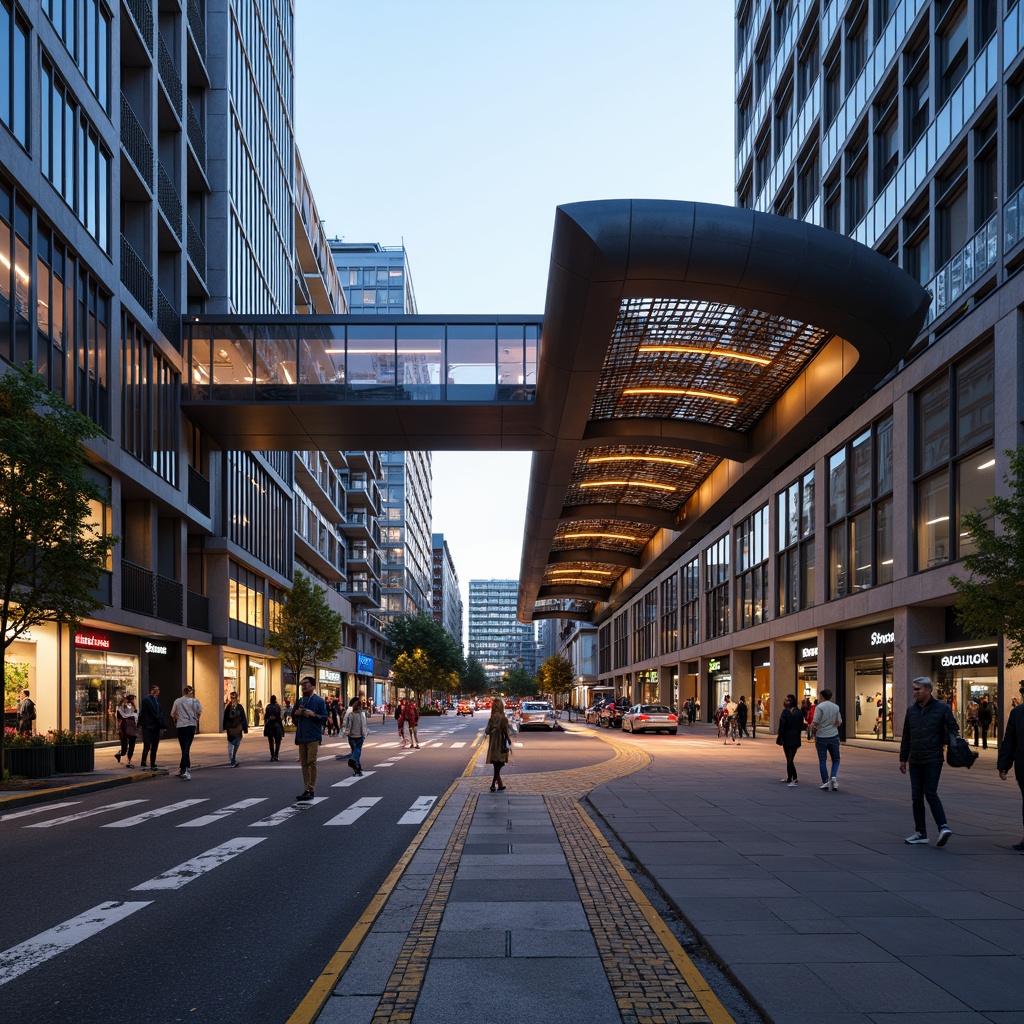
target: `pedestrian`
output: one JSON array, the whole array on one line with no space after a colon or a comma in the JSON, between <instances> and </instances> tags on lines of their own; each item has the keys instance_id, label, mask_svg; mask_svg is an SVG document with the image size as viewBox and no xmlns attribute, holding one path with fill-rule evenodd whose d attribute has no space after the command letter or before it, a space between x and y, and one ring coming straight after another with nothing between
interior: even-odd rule
<instances>
[{"instance_id":1,"label":"pedestrian","mask_svg":"<svg viewBox=\"0 0 1024 1024\"><path fill-rule=\"evenodd\" d=\"M819 789L837 791L839 787L837 776L840 763L840 749L839 728L842 724L842 717L839 707L832 700L832 689L825 688L820 691L820 697L813 710L814 716L811 728L819 761L819 767L822 783ZM827 758L831 760L831 773L826 762Z\"/></svg>"},{"instance_id":2,"label":"pedestrian","mask_svg":"<svg viewBox=\"0 0 1024 1024\"><path fill-rule=\"evenodd\" d=\"M746 701L746 696L741 694L736 710L738 730L741 737L750 738L747 728L749 716L749 707Z\"/></svg>"},{"instance_id":3,"label":"pedestrian","mask_svg":"<svg viewBox=\"0 0 1024 1024\"><path fill-rule=\"evenodd\" d=\"M991 729L993 720L993 706L987 697L983 696L980 700L978 708L978 725L981 736L982 749L987 749L987 743L988 735Z\"/></svg>"},{"instance_id":4,"label":"pedestrian","mask_svg":"<svg viewBox=\"0 0 1024 1024\"><path fill-rule=\"evenodd\" d=\"M333 696L328 705L329 713L328 734L333 736L339 734L341 720L342 718L340 701L338 696Z\"/></svg>"},{"instance_id":5,"label":"pedestrian","mask_svg":"<svg viewBox=\"0 0 1024 1024\"><path fill-rule=\"evenodd\" d=\"M409 737L409 747L417 749L421 748L418 742L418 733L417 729L420 716L415 700L408 699L405 702L403 713L403 721L408 725Z\"/></svg>"},{"instance_id":6,"label":"pedestrian","mask_svg":"<svg viewBox=\"0 0 1024 1024\"><path fill-rule=\"evenodd\" d=\"M912 680L914 702L907 709L902 734L899 757L900 773L910 773L915 833L905 839L906 844L923 845L928 843L924 805L926 799L939 832L936 846L943 847L952 835L937 789L943 763L943 748L950 734L959 735L958 726L948 704L933 698L933 681L927 677L918 677Z\"/></svg>"},{"instance_id":7,"label":"pedestrian","mask_svg":"<svg viewBox=\"0 0 1024 1024\"><path fill-rule=\"evenodd\" d=\"M997 767L1000 779L1005 780L1012 766L1022 797L1022 819L1024 819L1024 707L1018 703L1010 712L998 754ZM1013 844L1012 849L1024 852L1024 837L1019 843Z\"/></svg>"},{"instance_id":8,"label":"pedestrian","mask_svg":"<svg viewBox=\"0 0 1024 1024\"><path fill-rule=\"evenodd\" d=\"M968 705L966 713L966 732L968 736L973 735L973 746L977 748L979 739L979 708L978 701L971 699Z\"/></svg>"},{"instance_id":9,"label":"pedestrian","mask_svg":"<svg viewBox=\"0 0 1024 1024\"><path fill-rule=\"evenodd\" d=\"M346 737L350 747L349 766L357 776L362 775L361 760L361 751L365 737L368 735L367 717L363 709L362 699L358 696L351 698L349 707L343 719L342 730Z\"/></svg>"},{"instance_id":10,"label":"pedestrian","mask_svg":"<svg viewBox=\"0 0 1024 1024\"><path fill-rule=\"evenodd\" d=\"M293 719L296 724L295 743L299 748L299 760L303 775L304 791L296 799L303 802L314 799L317 776L317 758L328 716L326 703L315 691L315 681L313 677L307 676L301 679L302 695L297 702L292 714Z\"/></svg>"},{"instance_id":11,"label":"pedestrian","mask_svg":"<svg viewBox=\"0 0 1024 1024\"><path fill-rule=\"evenodd\" d=\"M485 729L485 735L488 739L487 760L493 767L493 775L490 792L503 791L507 788L503 783L501 777L501 769L508 762L511 749L511 729L504 711L504 701L500 698L494 698L488 723Z\"/></svg>"},{"instance_id":12,"label":"pedestrian","mask_svg":"<svg viewBox=\"0 0 1024 1024\"><path fill-rule=\"evenodd\" d=\"M17 730L20 735L31 736L34 728L33 724L37 717L35 705L30 696L30 691L24 688L21 692L21 698L17 707Z\"/></svg>"},{"instance_id":13,"label":"pedestrian","mask_svg":"<svg viewBox=\"0 0 1024 1024\"><path fill-rule=\"evenodd\" d=\"M264 707L262 700L258 700L254 708L254 725L258 727L261 723Z\"/></svg>"},{"instance_id":14,"label":"pedestrian","mask_svg":"<svg viewBox=\"0 0 1024 1024\"><path fill-rule=\"evenodd\" d=\"M157 770L156 758L162 731L167 728L165 718L159 701L160 687L156 684L150 684L148 696L142 700L140 707L139 724L142 732L143 744L141 759L141 770L147 770L147 755L150 759L148 770Z\"/></svg>"},{"instance_id":15,"label":"pedestrian","mask_svg":"<svg viewBox=\"0 0 1024 1024\"><path fill-rule=\"evenodd\" d=\"M172 705L170 715L175 724L181 755L177 777L190 781L190 749L195 735L199 728L200 718L203 709L201 703L195 698L192 686L185 686L182 695Z\"/></svg>"},{"instance_id":16,"label":"pedestrian","mask_svg":"<svg viewBox=\"0 0 1024 1024\"><path fill-rule=\"evenodd\" d=\"M404 748L407 746L405 731L405 718L404 714L405 702L405 698L400 698L397 703L394 714L397 725L398 733L400 741L400 746Z\"/></svg>"},{"instance_id":17,"label":"pedestrian","mask_svg":"<svg viewBox=\"0 0 1024 1024\"><path fill-rule=\"evenodd\" d=\"M122 757L127 756L127 768L134 768L132 761L136 745L139 729L139 712L135 705L135 698L133 694L125 693L115 712L118 736L120 740L120 750L115 755L115 760L120 764Z\"/></svg>"},{"instance_id":18,"label":"pedestrian","mask_svg":"<svg viewBox=\"0 0 1024 1024\"><path fill-rule=\"evenodd\" d=\"M799 784L795 763L795 754L802 744L802 737L804 726L803 714L797 703L795 695L791 694L785 698L783 710L780 714L776 743L783 747L787 768L787 777L779 781L787 783L791 789Z\"/></svg>"},{"instance_id":19,"label":"pedestrian","mask_svg":"<svg viewBox=\"0 0 1024 1024\"><path fill-rule=\"evenodd\" d=\"M268 740L271 761L279 761L279 751L284 732L282 706L278 703L276 695L271 695L267 706L265 710L263 734Z\"/></svg>"},{"instance_id":20,"label":"pedestrian","mask_svg":"<svg viewBox=\"0 0 1024 1024\"><path fill-rule=\"evenodd\" d=\"M246 712L239 704L237 691L231 691L229 695L229 702L224 711L224 725L227 738L229 762L229 767L238 767L237 754L243 735L248 732L248 724Z\"/></svg>"},{"instance_id":21,"label":"pedestrian","mask_svg":"<svg viewBox=\"0 0 1024 1024\"><path fill-rule=\"evenodd\" d=\"M291 703L290 698L286 696L284 702L282 710L283 718L283 724L288 725L293 724L293 707Z\"/></svg>"}]
</instances>

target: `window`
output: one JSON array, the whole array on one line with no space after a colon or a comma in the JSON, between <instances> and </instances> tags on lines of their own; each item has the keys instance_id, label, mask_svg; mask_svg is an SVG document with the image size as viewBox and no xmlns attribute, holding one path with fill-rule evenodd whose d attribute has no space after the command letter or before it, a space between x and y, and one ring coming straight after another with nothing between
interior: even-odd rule
<instances>
[{"instance_id":1,"label":"window","mask_svg":"<svg viewBox=\"0 0 1024 1024\"><path fill-rule=\"evenodd\" d=\"M801 105L813 92L818 78L819 66L819 40L816 30L799 44L798 55L797 78L797 102Z\"/></svg>"},{"instance_id":2,"label":"window","mask_svg":"<svg viewBox=\"0 0 1024 1024\"><path fill-rule=\"evenodd\" d=\"M766 183L771 169L771 133L767 129L756 142L755 149L754 186L756 190L762 189Z\"/></svg>"},{"instance_id":3,"label":"window","mask_svg":"<svg viewBox=\"0 0 1024 1024\"><path fill-rule=\"evenodd\" d=\"M917 280L922 286L929 282L931 275L930 227L926 215L923 220L913 214L904 220L905 243L903 269Z\"/></svg>"},{"instance_id":4,"label":"window","mask_svg":"<svg viewBox=\"0 0 1024 1024\"><path fill-rule=\"evenodd\" d=\"M816 145L812 145L800 158L798 167L797 206L798 216L803 218L819 194L820 184L820 176L818 150Z\"/></svg>"},{"instance_id":5,"label":"window","mask_svg":"<svg viewBox=\"0 0 1024 1024\"><path fill-rule=\"evenodd\" d=\"M853 139L844 157L846 164L846 184L845 188L846 206L846 218L845 223L847 232L851 233L867 213L868 183L867 135L865 130L861 130Z\"/></svg>"},{"instance_id":6,"label":"window","mask_svg":"<svg viewBox=\"0 0 1024 1024\"><path fill-rule=\"evenodd\" d=\"M785 86L780 98L776 99L774 135L775 139L774 154L778 159L792 129L794 117L794 101L792 84L790 83Z\"/></svg>"},{"instance_id":7,"label":"window","mask_svg":"<svg viewBox=\"0 0 1024 1024\"><path fill-rule=\"evenodd\" d=\"M793 9L793 0L777 0L774 18L774 49L777 53L784 41L787 33L792 23L794 14Z\"/></svg>"},{"instance_id":8,"label":"window","mask_svg":"<svg viewBox=\"0 0 1024 1024\"><path fill-rule=\"evenodd\" d=\"M1007 86L1007 126L1008 130L1007 161L1007 190L1011 194L1024 185L1024 73L1018 75L1016 81Z\"/></svg>"},{"instance_id":9,"label":"window","mask_svg":"<svg viewBox=\"0 0 1024 1024\"><path fill-rule=\"evenodd\" d=\"M969 39L967 2L957 6L949 15L944 18L938 34L938 50L940 85L940 102L944 102L963 79L968 69L968 51Z\"/></svg>"},{"instance_id":10,"label":"window","mask_svg":"<svg viewBox=\"0 0 1024 1024\"><path fill-rule=\"evenodd\" d=\"M875 25L874 38L876 42L879 40L888 22L894 13L899 0L875 0Z\"/></svg>"},{"instance_id":11,"label":"window","mask_svg":"<svg viewBox=\"0 0 1024 1024\"><path fill-rule=\"evenodd\" d=\"M611 672L611 625L605 625L600 628L598 634L598 670L599 674L605 675Z\"/></svg>"},{"instance_id":12,"label":"window","mask_svg":"<svg viewBox=\"0 0 1024 1024\"><path fill-rule=\"evenodd\" d=\"M897 87L893 83L874 105L874 146L875 192L880 193L895 174L899 164L900 155L899 146L898 93Z\"/></svg>"},{"instance_id":13,"label":"window","mask_svg":"<svg viewBox=\"0 0 1024 1024\"><path fill-rule=\"evenodd\" d=\"M43 9L74 60L93 93L97 96L104 109L109 110L109 90L110 70L109 66L111 15L103 3L92 0L43 0Z\"/></svg>"},{"instance_id":14,"label":"window","mask_svg":"<svg viewBox=\"0 0 1024 1024\"><path fill-rule=\"evenodd\" d=\"M766 31L758 43L754 58L754 92L756 96L760 96L767 84L771 63L770 34Z\"/></svg>"},{"instance_id":15,"label":"window","mask_svg":"<svg viewBox=\"0 0 1024 1024\"><path fill-rule=\"evenodd\" d=\"M736 616L737 628L744 628L767 621L768 614L769 506L765 505L742 522L735 530L736 601L737 605Z\"/></svg>"},{"instance_id":16,"label":"window","mask_svg":"<svg viewBox=\"0 0 1024 1024\"><path fill-rule=\"evenodd\" d=\"M0 0L0 67L4 68L0 76L0 123L6 126L22 146L28 147L28 131L29 65L28 54L29 26L20 16L11 0Z\"/></svg>"},{"instance_id":17,"label":"window","mask_svg":"<svg viewBox=\"0 0 1024 1024\"><path fill-rule=\"evenodd\" d=\"M661 607L661 653L666 654L679 650L678 585L678 574L673 573L670 577L662 582L660 587Z\"/></svg>"},{"instance_id":18,"label":"window","mask_svg":"<svg viewBox=\"0 0 1024 1024\"><path fill-rule=\"evenodd\" d=\"M729 583L730 539L727 534L710 546L705 553L705 595L707 626L709 639L727 635L730 630L730 606Z\"/></svg>"},{"instance_id":19,"label":"window","mask_svg":"<svg viewBox=\"0 0 1024 1024\"><path fill-rule=\"evenodd\" d=\"M753 109L751 89L748 82L744 85L737 102L737 138L742 142L751 126L753 115Z\"/></svg>"},{"instance_id":20,"label":"window","mask_svg":"<svg viewBox=\"0 0 1024 1024\"><path fill-rule=\"evenodd\" d=\"M998 209L998 172L996 134L997 121L994 114L975 130L974 190L975 208L975 230L979 229Z\"/></svg>"},{"instance_id":21,"label":"window","mask_svg":"<svg viewBox=\"0 0 1024 1024\"><path fill-rule=\"evenodd\" d=\"M923 35L907 47L905 56L906 68L904 90L904 113L907 125L907 146L908 152L923 135L930 121L930 82L927 35Z\"/></svg>"},{"instance_id":22,"label":"window","mask_svg":"<svg viewBox=\"0 0 1024 1024\"><path fill-rule=\"evenodd\" d=\"M971 509L984 510L986 499L994 494L995 479L994 430L994 370L992 348L987 347L951 367L946 373L917 393L915 405L916 423L916 569L923 570L959 558L972 549L970 540L962 526L962 516Z\"/></svg>"},{"instance_id":23,"label":"window","mask_svg":"<svg viewBox=\"0 0 1024 1024\"><path fill-rule=\"evenodd\" d=\"M841 216L841 178L837 172L825 185L823 226L838 233L842 229Z\"/></svg>"},{"instance_id":24,"label":"window","mask_svg":"<svg viewBox=\"0 0 1024 1024\"><path fill-rule=\"evenodd\" d=\"M937 177L938 197L938 219L939 233L937 258L940 266L963 248L968 236L968 200L966 159L962 154L947 171Z\"/></svg>"},{"instance_id":25,"label":"window","mask_svg":"<svg viewBox=\"0 0 1024 1024\"><path fill-rule=\"evenodd\" d=\"M838 114L843 97L840 85L841 61L841 55L838 47L826 60L824 75L824 91L823 102L824 124L830 126Z\"/></svg>"},{"instance_id":26,"label":"window","mask_svg":"<svg viewBox=\"0 0 1024 1024\"><path fill-rule=\"evenodd\" d=\"M846 59L845 90L848 94L853 88L867 61L868 49L868 24L866 0L862 0L846 17Z\"/></svg>"},{"instance_id":27,"label":"window","mask_svg":"<svg viewBox=\"0 0 1024 1024\"><path fill-rule=\"evenodd\" d=\"M627 612L624 611L613 620L613 669L621 669L628 666L628 653L629 641Z\"/></svg>"},{"instance_id":28,"label":"window","mask_svg":"<svg viewBox=\"0 0 1024 1024\"><path fill-rule=\"evenodd\" d=\"M893 545L892 495L893 471L892 416L886 416L852 439L829 459L829 600L835 599L891 581L893 576Z\"/></svg>"},{"instance_id":29,"label":"window","mask_svg":"<svg viewBox=\"0 0 1024 1024\"><path fill-rule=\"evenodd\" d=\"M684 649L699 643L701 638L700 623L700 599L701 595L700 584L699 559L695 558L683 566L681 573L682 599L681 617L683 634L682 645Z\"/></svg>"},{"instance_id":30,"label":"window","mask_svg":"<svg viewBox=\"0 0 1024 1024\"><path fill-rule=\"evenodd\" d=\"M632 605L633 645L633 660L637 662L648 660L658 655L655 644L657 615L657 591L652 589Z\"/></svg>"}]
</instances>

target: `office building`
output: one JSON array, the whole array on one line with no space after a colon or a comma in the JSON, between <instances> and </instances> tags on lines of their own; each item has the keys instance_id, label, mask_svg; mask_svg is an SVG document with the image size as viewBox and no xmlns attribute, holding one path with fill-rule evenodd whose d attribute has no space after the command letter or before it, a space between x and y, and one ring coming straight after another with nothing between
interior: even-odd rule
<instances>
[{"instance_id":1,"label":"office building","mask_svg":"<svg viewBox=\"0 0 1024 1024\"><path fill-rule=\"evenodd\" d=\"M482 664L490 685L496 686L506 671L520 667L531 676L537 673L535 625L520 623L517 618L518 580L471 580L469 584L469 621L468 656L476 659Z\"/></svg>"},{"instance_id":2,"label":"office building","mask_svg":"<svg viewBox=\"0 0 1024 1024\"><path fill-rule=\"evenodd\" d=\"M457 574L447 540L443 533L432 533L432 612L434 621L443 627L456 642L460 649L464 649L463 618L464 607Z\"/></svg>"}]
</instances>

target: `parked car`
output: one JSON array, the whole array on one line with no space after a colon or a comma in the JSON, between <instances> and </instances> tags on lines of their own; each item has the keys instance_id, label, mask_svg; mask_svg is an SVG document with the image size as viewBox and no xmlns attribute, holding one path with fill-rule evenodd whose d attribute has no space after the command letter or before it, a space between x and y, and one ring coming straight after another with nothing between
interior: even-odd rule
<instances>
[{"instance_id":1,"label":"parked car","mask_svg":"<svg viewBox=\"0 0 1024 1024\"><path fill-rule=\"evenodd\" d=\"M607 728L611 728L620 727L622 723L622 717L628 710L630 706L629 700L624 697L618 697L613 701L605 705L601 710L598 724Z\"/></svg>"},{"instance_id":2,"label":"parked car","mask_svg":"<svg viewBox=\"0 0 1024 1024\"><path fill-rule=\"evenodd\" d=\"M456 712L457 716L467 716L474 717L474 709L472 704L463 701L458 704Z\"/></svg>"},{"instance_id":3,"label":"parked car","mask_svg":"<svg viewBox=\"0 0 1024 1024\"><path fill-rule=\"evenodd\" d=\"M600 712L603 705L599 703L597 703L588 708L585 713L585 720L586 724L599 724Z\"/></svg>"},{"instance_id":4,"label":"parked car","mask_svg":"<svg viewBox=\"0 0 1024 1024\"><path fill-rule=\"evenodd\" d=\"M546 701L523 700L516 717L520 729L532 726L543 726L550 730L554 728L554 713L552 705Z\"/></svg>"},{"instance_id":5,"label":"parked car","mask_svg":"<svg viewBox=\"0 0 1024 1024\"><path fill-rule=\"evenodd\" d=\"M640 733L664 731L673 735L677 734L678 728L678 717L668 706L657 704L639 704L631 707L622 715L621 726L624 732Z\"/></svg>"}]
</instances>

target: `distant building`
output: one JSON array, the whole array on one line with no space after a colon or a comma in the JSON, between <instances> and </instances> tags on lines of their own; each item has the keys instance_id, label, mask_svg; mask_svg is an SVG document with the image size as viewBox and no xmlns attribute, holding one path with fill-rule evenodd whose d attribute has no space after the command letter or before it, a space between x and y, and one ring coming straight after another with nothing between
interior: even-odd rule
<instances>
[{"instance_id":1,"label":"distant building","mask_svg":"<svg viewBox=\"0 0 1024 1024\"><path fill-rule=\"evenodd\" d=\"M521 667L531 675L535 675L537 667L537 653L534 624L521 624L517 619L518 580L471 580L469 586L469 656L481 661L490 683L497 684L506 670Z\"/></svg>"},{"instance_id":2,"label":"distant building","mask_svg":"<svg viewBox=\"0 0 1024 1024\"><path fill-rule=\"evenodd\" d=\"M463 625L463 603L457 574L447 541L443 533L432 533L432 608L434 620L444 628L455 640L460 648L464 648Z\"/></svg>"}]
</instances>

